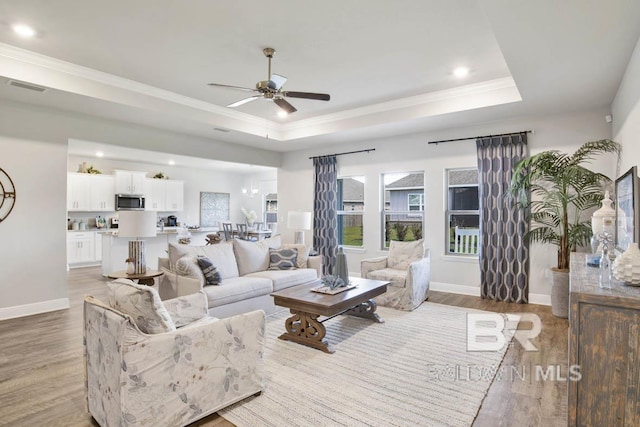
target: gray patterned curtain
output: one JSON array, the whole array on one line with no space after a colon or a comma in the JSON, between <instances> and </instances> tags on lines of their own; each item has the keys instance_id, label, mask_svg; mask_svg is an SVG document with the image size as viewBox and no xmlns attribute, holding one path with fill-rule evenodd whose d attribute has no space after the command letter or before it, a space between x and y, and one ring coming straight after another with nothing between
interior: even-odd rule
<instances>
[{"instance_id":1,"label":"gray patterned curtain","mask_svg":"<svg viewBox=\"0 0 640 427\"><path fill-rule=\"evenodd\" d=\"M314 209L313 240L314 247L323 257L323 274L334 274L334 270L336 262L336 252L338 244L337 235L337 212L336 208L337 188L337 165L336 156L322 156L313 159L315 169L314 192Z\"/></svg>"},{"instance_id":2,"label":"gray patterned curtain","mask_svg":"<svg viewBox=\"0 0 640 427\"><path fill-rule=\"evenodd\" d=\"M505 136L477 139L481 241L480 249L481 297L494 300L521 303L528 303L528 286L529 252L528 244L523 237L529 228L525 213L522 209L514 207L515 202L503 196L510 184L513 168L517 162L527 156L526 133Z\"/></svg>"}]
</instances>

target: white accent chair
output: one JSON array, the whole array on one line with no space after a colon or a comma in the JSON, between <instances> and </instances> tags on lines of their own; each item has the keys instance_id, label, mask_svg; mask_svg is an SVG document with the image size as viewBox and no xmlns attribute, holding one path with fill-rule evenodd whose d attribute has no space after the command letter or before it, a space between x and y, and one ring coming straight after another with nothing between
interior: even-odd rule
<instances>
[{"instance_id":1,"label":"white accent chair","mask_svg":"<svg viewBox=\"0 0 640 427\"><path fill-rule=\"evenodd\" d=\"M479 235L480 229L460 228L456 226L454 232L454 253L461 254L478 254Z\"/></svg>"},{"instance_id":2,"label":"white accent chair","mask_svg":"<svg viewBox=\"0 0 640 427\"><path fill-rule=\"evenodd\" d=\"M422 239L417 241L409 242L390 241L389 256L361 260L361 277L376 280L383 280L392 282L387 287L387 292L375 298L377 304L403 310L413 310L427 299L430 279L430 250L424 247L424 243Z\"/></svg>"},{"instance_id":3,"label":"white accent chair","mask_svg":"<svg viewBox=\"0 0 640 427\"><path fill-rule=\"evenodd\" d=\"M207 316L207 300L204 291L163 302L153 288L127 281L109 282L109 305L91 297L86 297L84 303L84 344L87 409L101 427L139 425L176 427L184 426L263 390L263 357L265 338L265 315L261 310L222 319Z\"/></svg>"}]
</instances>

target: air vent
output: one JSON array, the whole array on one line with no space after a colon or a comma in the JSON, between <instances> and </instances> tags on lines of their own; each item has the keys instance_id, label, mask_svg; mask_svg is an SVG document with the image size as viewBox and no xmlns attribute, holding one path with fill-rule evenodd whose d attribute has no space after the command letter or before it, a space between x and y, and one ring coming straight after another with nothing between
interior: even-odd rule
<instances>
[{"instance_id":1,"label":"air vent","mask_svg":"<svg viewBox=\"0 0 640 427\"><path fill-rule=\"evenodd\" d=\"M34 91L39 92L43 92L47 90L47 88L30 83L14 80L9 80L8 83L9 85L17 87Z\"/></svg>"},{"instance_id":2,"label":"air vent","mask_svg":"<svg viewBox=\"0 0 640 427\"><path fill-rule=\"evenodd\" d=\"M216 130L215 131L227 133L230 132L230 129L220 128L217 127L212 129Z\"/></svg>"}]
</instances>

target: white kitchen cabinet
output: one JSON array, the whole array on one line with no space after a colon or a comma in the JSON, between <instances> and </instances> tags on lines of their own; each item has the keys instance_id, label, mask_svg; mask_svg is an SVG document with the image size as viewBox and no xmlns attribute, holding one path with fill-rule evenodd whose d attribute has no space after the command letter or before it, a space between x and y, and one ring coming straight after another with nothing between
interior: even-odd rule
<instances>
[{"instance_id":1,"label":"white kitchen cabinet","mask_svg":"<svg viewBox=\"0 0 640 427\"><path fill-rule=\"evenodd\" d=\"M127 194L140 195L144 194L145 189L144 188L146 172L127 171L121 170L115 170L115 185L117 194Z\"/></svg>"},{"instance_id":2,"label":"white kitchen cabinet","mask_svg":"<svg viewBox=\"0 0 640 427\"><path fill-rule=\"evenodd\" d=\"M145 210L165 211L165 180L159 179L145 179Z\"/></svg>"},{"instance_id":3,"label":"white kitchen cabinet","mask_svg":"<svg viewBox=\"0 0 640 427\"><path fill-rule=\"evenodd\" d=\"M184 182L175 180L153 179L146 179L145 184L145 210L168 211L182 211L184 208Z\"/></svg>"},{"instance_id":4,"label":"white kitchen cabinet","mask_svg":"<svg viewBox=\"0 0 640 427\"><path fill-rule=\"evenodd\" d=\"M91 231L86 232L68 232L67 243L67 263L71 264L91 262L95 262L95 232Z\"/></svg>"},{"instance_id":5,"label":"white kitchen cabinet","mask_svg":"<svg viewBox=\"0 0 640 427\"><path fill-rule=\"evenodd\" d=\"M67 209L70 211L89 211L91 201L90 196L90 183L87 178L88 174L70 173L69 172L68 177Z\"/></svg>"},{"instance_id":6,"label":"white kitchen cabinet","mask_svg":"<svg viewBox=\"0 0 640 427\"><path fill-rule=\"evenodd\" d=\"M90 187L90 197L91 201L90 208L91 211L115 211L115 177L111 175L89 175Z\"/></svg>"},{"instance_id":7,"label":"white kitchen cabinet","mask_svg":"<svg viewBox=\"0 0 640 427\"><path fill-rule=\"evenodd\" d=\"M67 207L68 211L115 211L115 178L111 175L94 174L72 173L68 173L67 202Z\"/></svg>"},{"instance_id":8,"label":"white kitchen cabinet","mask_svg":"<svg viewBox=\"0 0 640 427\"><path fill-rule=\"evenodd\" d=\"M175 180L165 180L165 211L182 211L184 208L184 182Z\"/></svg>"}]
</instances>

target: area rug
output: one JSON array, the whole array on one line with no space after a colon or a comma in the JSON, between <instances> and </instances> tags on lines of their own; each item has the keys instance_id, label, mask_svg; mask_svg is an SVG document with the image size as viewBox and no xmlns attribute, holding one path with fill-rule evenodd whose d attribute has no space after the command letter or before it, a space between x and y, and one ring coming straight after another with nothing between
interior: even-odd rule
<instances>
[{"instance_id":1,"label":"area rug","mask_svg":"<svg viewBox=\"0 0 640 427\"><path fill-rule=\"evenodd\" d=\"M264 358L265 364L266 389L260 396L249 398L218 413L238 427L251 426L471 426L506 351L493 352L468 352L466 346L466 331L467 313L480 311L425 302L412 313L379 307L378 312L386 322L379 324L364 319L347 316L339 316L326 322L327 338L336 351L331 354L277 338L284 330L284 320L291 315L286 309L267 318L267 340Z\"/></svg>"}]
</instances>

